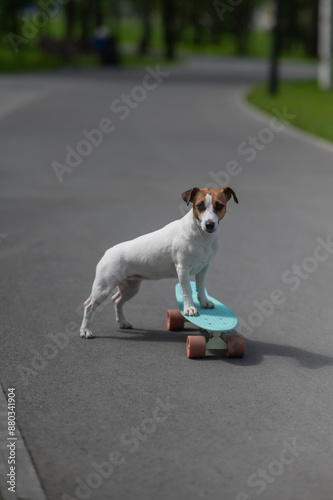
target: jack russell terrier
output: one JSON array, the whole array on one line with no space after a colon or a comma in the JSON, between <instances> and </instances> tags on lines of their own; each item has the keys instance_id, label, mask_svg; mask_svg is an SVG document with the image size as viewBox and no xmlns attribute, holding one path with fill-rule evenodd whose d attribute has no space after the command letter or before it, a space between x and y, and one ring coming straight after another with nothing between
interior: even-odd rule
<instances>
[{"instance_id":1,"label":"jack russell terrier","mask_svg":"<svg viewBox=\"0 0 333 500\"><path fill-rule=\"evenodd\" d=\"M197 316L198 312L193 303L190 281L190 276L195 275L198 298L201 306L205 308L213 308L214 304L208 300L205 290L205 282L209 264L218 251L219 243L219 224L226 213L226 205L232 195L236 203L239 203L235 193L229 186L222 189L200 189L196 187L182 193L182 199L188 204L193 202L193 208L182 218L170 223L161 229L126 242L121 243L107 250L97 266L95 279L90 297L85 301L83 321L80 330L80 337L88 339L93 337L90 327L91 316L93 312L110 294L117 286L117 292L112 297L115 309L116 319L120 328L128 329L133 327L124 317L123 308L124 303L134 297L138 291L142 280L157 280L165 278L178 278L182 290L184 302L184 315L191 316Z\"/></svg>"}]
</instances>

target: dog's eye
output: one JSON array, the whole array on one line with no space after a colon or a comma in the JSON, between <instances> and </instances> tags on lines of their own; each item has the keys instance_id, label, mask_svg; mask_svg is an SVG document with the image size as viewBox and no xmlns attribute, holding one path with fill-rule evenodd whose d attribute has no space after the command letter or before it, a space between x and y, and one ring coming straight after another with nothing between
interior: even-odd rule
<instances>
[{"instance_id":1,"label":"dog's eye","mask_svg":"<svg viewBox=\"0 0 333 500\"><path fill-rule=\"evenodd\" d=\"M216 211L221 211L224 207L224 205L220 203L216 203L215 205Z\"/></svg>"},{"instance_id":2,"label":"dog's eye","mask_svg":"<svg viewBox=\"0 0 333 500\"><path fill-rule=\"evenodd\" d=\"M196 207L200 212L205 210L205 204L202 202L198 204L197 203Z\"/></svg>"}]
</instances>

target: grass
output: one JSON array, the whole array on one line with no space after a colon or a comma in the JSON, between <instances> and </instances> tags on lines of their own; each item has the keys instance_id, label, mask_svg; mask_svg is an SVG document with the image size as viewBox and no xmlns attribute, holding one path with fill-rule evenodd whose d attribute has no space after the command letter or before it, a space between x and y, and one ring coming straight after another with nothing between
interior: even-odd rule
<instances>
[{"instance_id":1,"label":"grass","mask_svg":"<svg viewBox=\"0 0 333 500\"><path fill-rule=\"evenodd\" d=\"M57 39L63 39L65 35L65 24L63 16L59 16L50 20L46 26L38 31L36 37L21 47L19 53L15 54L5 37L0 49L0 72L17 72L54 69L68 65L60 56L45 54L38 47L38 38L43 35ZM159 62L165 62L163 58L164 51L163 30L160 20L155 19L152 27L151 44L151 54L147 57L140 57L136 55L138 44L142 34L142 26L137 19L124 18L117 24L109 24L110 29L118 38L124 66L143 66ZM222 56L226 57L235 56L237 52L234 39L229 33L225 33L221 38L220 42L216 44L211 43L207 38L204 44L193 44L193 30L189 27L184 33L184 39L177 44L178 53L184 55L199 54L213 56ZM267 58L270 52L271 36L269 32L252 32L249 37L246 56ZM72 60L70 66L92 66L100 64L98 58L93 55L81 55ZM295 47L286 54L281 54L290 58L304 59L305 55L299 47ZM78 23L74 28L74 37L79 38L80 33Z\"/></svg>"},{"instance_id":2,"label":"grass","mask_svg":"<svg viewBox=\"0 0 333 500\"><path fill-rule=\"evenodd\" d=\"M98 64L98 60L96 56L92 55L83 55L77 56L74 60L67 64L62 57L54 54L48 54L35 47L25 47L16 54L14 52L10 47L0 47L0 73L13 72L20 73L20 72L49 70L63 67L67 65L74 66L93 66Z\"/></svg>"},{"instance_id":3,"label":"grass","mask_svg":"<svg viewBox=\"0 0 333 500\"><path fill-rule=\"evenodd\" d=\"M16 54L9 48L0 48L0 73L20 73L30 71L39 71L57 69L68 67L87 67L100 66L100 61L98 55L92 54L80 55L67 62L60 56L45 53L37 48L25 48ZM121 57L121 66L134 68L139 67L154 66L154 65L167 62L161 57L155 56L140 56L124 53Z\"/></svg>"},{"instance_id":4,"label":"grass","mask_svg":"<svg viewBox=\"0 0 333 500\"><path fill-rule=\"evenodd\" d=\"M50 54L46 53L39 48L39 37L43 35L60 40L64 38L65 32L64 18L58 17L53 19L42 29L39 30L35 38L31 40L26 44L20 44L18 53L16 54L5 36L0 42L0 73L13 72L21 72L56 69L68 66L84 67L99 66L100 62L98 55L92 54L83 54L75 57L71 61L67 62L59 55ZM162 43L159 44L158 39L160 33L160 29L153 29L152 46L162 49L158 52L162 55L154 54L147 56L140 56L136 55L137 44L141 33L141 25L136 21L125 21L111 31L117 34L120 41L124 42L124 50L120 46L122 65L128 67L142 67L165 62L162 51L163 47ZM74 35L78 39L80 34L78 27L79 26L75 26Z\"/></svg>"},{"instance_id":5,"label":"grass","mask_svg":"<svg viewBox=\"0 0 333 500\"><path fill-rule=\"evenodd\" d=\"M321 91L314 80L305 82L286 82L281 84L279 94L273 98L268 95L267 86L262 84L253 88L247 97L248 101L260 109L272 115L273 108L277 108L282 112L285 107L287 112L296 115L294 119L291 120L291 124L305 131L333 142L333 116L332 112L333 106L333 93Z\"/></svg>"},{"instance_id":6,"label":"grass","mask_svg":"<svg viewBox=\"0 0 333 500\"><path fill-rule=\"evenodd\" d=\"M0 72L21 72L37 70L37 69L42 70L52 69L61 67L62 63L63 63L60 57L53 55L46 55L36 48L32 48L21 50L16 55L10 47L0 47Z\"/></svg>"}]
</instances>

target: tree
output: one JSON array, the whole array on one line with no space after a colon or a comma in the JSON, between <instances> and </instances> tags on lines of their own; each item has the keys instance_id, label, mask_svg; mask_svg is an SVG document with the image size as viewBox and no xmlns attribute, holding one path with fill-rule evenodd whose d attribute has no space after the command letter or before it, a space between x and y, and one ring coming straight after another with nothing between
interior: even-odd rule
<instances>
[{"instance_id":1,"label":"tree","mask_svg":"<svg viewBox=\"0 0 333 500\"><path fill-rule=\"evenodd\" d=\"M93 6L94 0L80 0L79 4L80 8L79 16L80 18L80 45L83 50L89 49L90 44L91 24L91 20L93 12Z\"/></svg>"},{"instance_id":2,"label":"tree","mask_svg":"<svg viewBox=\"0 0 333 500\"><path fill-rule=\"evenodd\" d=\"M1 17L0 25L2 32L11 32L17 34L19 33L19 24L20 26L19 17L19 12L27 3L23 0L2 0Z\"/></svg>"},{"instance_id":3,"label":"tree","mask_svg":"<svg viewBox=\"0 0 333 500\"><path fill-rule=\"evenodd\" d=\"M307 51L310 57L316 57L318 54L318 35L319 13L319 0L311 0L310 9L310 18L308 38L308 49Z\"/></svg>"},{"instance_id":4,"label":"tree","mask_svg":"<svg viewBox=\"0 0 333 500\"><path fill-rule=\"evenodd\" d=\"M165 50L165 57L170 60L174 59L175 55L175 47L177 36L176 23L177 19L176 16L177 12L176 1L178 0L162 0L162 17L164 34Z\"/></svg>"},{"instance_id":5,"label":"tree","mask_svg":"<svg viewBox=\"0 0 333 500\"><path fill-rule=\"evenodd\" d=\"M275 0L275 15L274 24L272 32L272 40L271 59L270 63L269 84L269 93L272 97L278 93L279 75L278 71L279 69L279 58L281 46L281 22L282 4L282 0Z\"/></svg>"},{"instance_id":6,"label":"tree","mask_svg":"<svg viewBox=\"0 0 333 500\"><path fill-rule=\"evenodd\" d=\"M319 15L319 54L320 58L318 70L318 85L323 90L329 90L332 86L332 0L320 0Z\"/></svg>"},{"instance_id":7,"label":"tree","mask_svg":"<svg viewBox=\"0 0 333 500\"><path fill-rule=\"evenodd\" d=\"M247 53L248 43L248 38L251 31L252 23L252 19L255 8L259 7L265 0L214 0L212 4L214 12L214 18L218 17L220 24L220 29L221 33L230 33L233 37L238 55L242 55ZM215 20L213 21L214 30L218 29Z\"/></svg>"},{"instance_id":8,"label":"tree","mask_svg":"<svg viewBox=\"0 0 333 500\"><path fill-rule=\"evenodd\" d=\"M75 0L69 0L67 4L66 3L64 8L65 16L65 38L68 40L73 40L74 30L75 21L76 17L77 7Z\"/></svg>"},{"instance_id":9,"label":"tree","mask_svg":"<svg viewBox=\"0 0 333 500\"><path fill-rule=\"evenodd\" d=\"M142 25L142 31L141 38L139 44L139 49L138 51L140 55L146 55L149 51L151 42L152 30L152 17L153 9L155 4L154 0L140 0L138 7L138 13L140 17Z\"/></svg>"}]
</instances>

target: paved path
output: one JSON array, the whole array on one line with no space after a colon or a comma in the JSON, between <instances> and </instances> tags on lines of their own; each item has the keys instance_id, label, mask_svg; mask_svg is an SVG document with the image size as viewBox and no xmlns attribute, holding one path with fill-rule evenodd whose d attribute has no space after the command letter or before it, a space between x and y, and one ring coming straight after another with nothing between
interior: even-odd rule
<instances>
[{"instance_id":1,"label":"paved path","mask_svg":"<svg viewBox=\"0 0 333 500\"><path fill-rule=\"evenodd\" d=\"M0 123L1 171L0 253L1 267L1 382L4 388L16 387L18 423L47 499L139 500L227 499L330 500L332 489L332 370L333 364L332 311L332 153L276 129L282 124L257 119L239 102L246 85L263 77L267 68L259 63L204 63L195 60L189 67L170 70L170 75L148 77L146 72L91 70L19 77L1 77L0 86L5 108ZM93 341L82 341L78 335L82 302L89 294L97 260L109 246L162 226L184 213L180 193L188 188L230 182L240 200L239 206L230 202L228 215L223 222L220 253L213 262L208 278L208 292L234 309L248 338L246 359L230 361L210 356L203 360L187 360L185 352L186 332L167 332L165 324L165 309L175 307L174 281L144 283L140 294L127 307L128 316L137 328L129 333L117 330L111 305L96 314ZM95 146L83 145L84 133L101 126L110 131L94 135ZM313 68L289 68L287 74L302 77L313 73ZM65 170L60 183L51 164L65 164ZM119 111L123 93L136 97ZM67 147L82 151L66 160Z\"/></svg>"}]
</instances>

